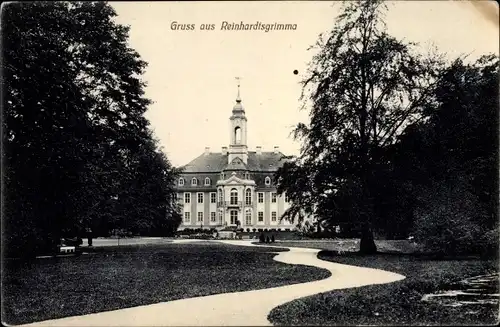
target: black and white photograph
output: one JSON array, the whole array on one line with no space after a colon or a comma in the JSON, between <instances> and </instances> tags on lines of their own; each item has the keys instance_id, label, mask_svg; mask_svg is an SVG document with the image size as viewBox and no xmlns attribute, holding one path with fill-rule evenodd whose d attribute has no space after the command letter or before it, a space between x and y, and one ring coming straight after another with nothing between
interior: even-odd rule
<instances>
[{"instance_id":1,"label":"black and white photograph","mask_svg":"<svg viewBox=\"0 0 500 327\"><path fill-rule=\"evenodd\" d=\"M51 1L6 2L1 4L2 202L1 237L1 322L8 326L386 326L391 325L414 326L498 325L500 307L498 146L500 77L499 4L490 0L432 1L341 0L329 1Z\"/></svg>"}]
</instances>

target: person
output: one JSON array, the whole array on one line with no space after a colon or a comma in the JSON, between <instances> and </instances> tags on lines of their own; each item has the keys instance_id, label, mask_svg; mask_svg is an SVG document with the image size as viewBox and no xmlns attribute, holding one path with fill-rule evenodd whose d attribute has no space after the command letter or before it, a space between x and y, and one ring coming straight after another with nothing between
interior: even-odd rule
<instances>
[{"instance_id":1,"label":"person","mask_svg":"<svg viewBox=\"0 0 500 327\"><path fill-rule=\"evenodd\" d=\"M92 247L93 239L92 231L91 228L87 228L86 233L87 231L88 246L91 247Z\"/></svg>"}]
</instances>

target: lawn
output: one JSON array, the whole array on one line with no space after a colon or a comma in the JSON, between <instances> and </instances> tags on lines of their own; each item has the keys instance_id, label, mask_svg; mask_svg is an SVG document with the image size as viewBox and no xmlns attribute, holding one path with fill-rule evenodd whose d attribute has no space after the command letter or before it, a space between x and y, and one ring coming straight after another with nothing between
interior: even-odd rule
<instances>
[{"instance_id":1,"label":"lawn","mask_svg":"<svg viewBox=\"0 0 500 327\"><path fill-rule=\"evenodd\" d=\"M406 275L404 280L388 284L368 286L324 293L293 301L273 309L269 316L270 321L277 325L465 325L492 324L497 321L498 305L484 305L449 307L420 301L423 295L447 288L454 282L469 277L498 271L498 261L483 261L478 259L450 260L436 260L410 255L382 254L367 256L351 253L340 255L330 251L323 251L318 254L320 259L346 264L382 269ZM498 293L498 284L494 293Z\"/></svg>"},{"instance_id":2,"label":"lawn","mask_svg":"<svg viewBox=\"0 0 500 327\"><path fill-rule=\"evenodd\" d=\"M129 246L96 248L94 253L74 257L39 259L26 264L16 260L5 260L2 269L3 323L18 324L92 313L155 303L177 299L229 292L268 288L326 278L331 274L325 270L307 266L283 264L273 260L274 254L268 251L279 252L285 249L242 247L210 242L187 244L153 244Z\"/></svg>"},{"instance_id":3,"label":"lawn","mask_svg":"<svg viewBox=\"0 0 500 327\"><path fill-rule=\"evenodd\" d=\"M260 243L260 245L273 246L298 247L319 249L323 250L351 252L357 252L359 249L359 239L343 239L321 240L278 240L274 243L264 244ZM376 245L379 252L388 253L414 253L417 249L417 245L407 240L375 240ZM257 241L255 244L259 244Z\"/></svg>"}]
</instances>

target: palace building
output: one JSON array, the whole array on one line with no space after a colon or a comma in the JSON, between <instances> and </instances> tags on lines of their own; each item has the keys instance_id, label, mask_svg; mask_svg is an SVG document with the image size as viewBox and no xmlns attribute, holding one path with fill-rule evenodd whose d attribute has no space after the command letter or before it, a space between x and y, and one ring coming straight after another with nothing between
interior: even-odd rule
<instances>
[{"instance_id":1,"label":"palace building","mask_svg":"<svg viewBox=\"0 0 500 327\"><path fill-rule=\"evenodd\" d=\"M240 96L238 84L238 94L230 118L230 141L228 147L224 146L221 152L211 152L209 147L202 154L181 168L181 176L176 183L177 196L182 208L183 221L178 229L193 228L215 228L220 229L227 226L248 229L278 229L285 230L294 228L295 224L284 219L280 222L280 217L290 205L286 195L282 196L277 194L274 178L275 171L284 164L285 156L276 145L272 151L263 151L261 147L256 147L255 151L249 151L247 144L247 120Z\"/></svg>"}]
</instances>

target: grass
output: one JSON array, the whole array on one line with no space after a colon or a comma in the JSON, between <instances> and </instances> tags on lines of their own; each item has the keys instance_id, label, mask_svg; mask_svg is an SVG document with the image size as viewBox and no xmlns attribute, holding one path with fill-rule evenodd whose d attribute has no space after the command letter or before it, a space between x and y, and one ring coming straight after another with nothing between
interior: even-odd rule
<instances>
[{"instance_id":1,"label":"grass","mask_svg":"<svg viewBox=\"0 0 500 327\"><path fill-rule=\"evenodd\" d=\"M2 269L2 288L3 296L2 319L4 323L19 324L98 312L156 303L170 300L230 292L260 289L297 283L326 278L331 274L325 270L304 266L283 264L273 260L274 254L268 251L279 252L285 249L271 248L254 248L234 246L218 243L201 242L192 244L167 244L95 248L95 253L75 257L40 259L28 263L15 260L5 260Z\"/></svg>"},{"instance_id":2,"label":"grass","mask_svg":"<svg viewBox=\"0 0 500 327\"><path fill-rule=\"evenodd\" d=\"M405 275L406 279L394 283L361 287L324 293L296 300L273 309L268 318L276 325L464 325L493 324L497 322L498 312L498 306L492 305L483 305L476 307L447 307L419 301L423 295L447 288L454 282L469 277L498 271L498 264L497 260L483 261L478 259L456 260L432 260L411 255L383 254L365 256L354 253L341 255L328 251L323 251L318 254L320 259L351 265L383 269Z\"/></svg>"},{"instance_id":3,"label":"grass","mask_svg":"<svg viewBox=\"0 0 500 327\"><path fill-rule=\"evenodd\" d=\"M359 239L334 239L332 240L276 240L276 243L264 244L267 246L281 246L310 248L333 251L355 252L359 250ZM414 244L406 240L375 240L376 245L379 252L388 253L412 253L417 250L417 246Z\"/></svg>"}]
</instances>

